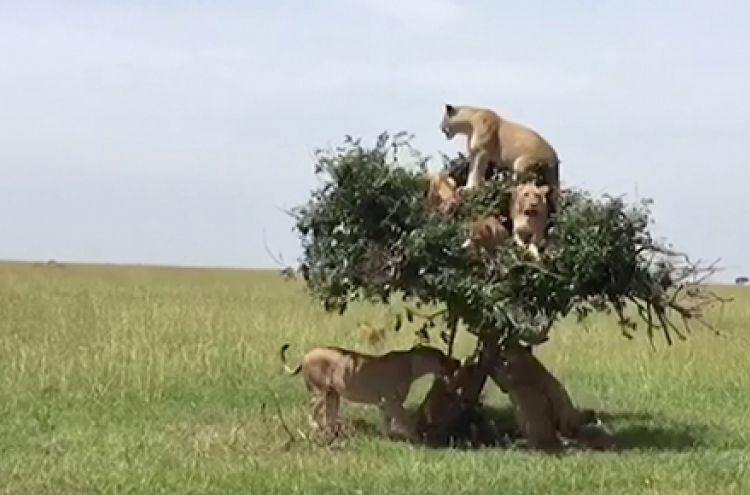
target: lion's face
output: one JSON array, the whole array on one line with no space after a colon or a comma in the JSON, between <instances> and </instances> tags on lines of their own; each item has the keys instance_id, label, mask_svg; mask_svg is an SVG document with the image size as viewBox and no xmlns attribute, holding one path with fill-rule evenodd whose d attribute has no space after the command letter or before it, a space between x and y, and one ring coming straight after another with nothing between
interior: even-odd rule
<instances>
[{"instance_id":1,"label":"lion's face","mask_svg":"<svg viewBox=\"0 0 750 495\"><path fill-rule=\"evenodd\" d=\"M547 212L548 207L547 196L549 190L549 186L537 186L532 183L517 185L516 194L516 211L520 212L530 217L534 217Z\"/></svg>"},{"instance_id":2,"label":"lion's face","mask_svg":"<svg viewBox=\"0 0 750 495\"><path fill-rule=\"evenodd\" d=\"M538 378L538 369L533 366L532 347L527 345L519 344L504 346L497 358L494 378L500 387L506 391L522 383L528 383Z\"/></svg>"},{"instance_id":3,"label":"lion's face","mask_svg":"<svg viewBox=\"0 0 750 495\"><path fill-rule=\"evenodd\" d=\"M502 222L506 219L504 217L488 216L476 220L471 223L469 229L469 237L473 242L478 243L495 239L496 237L501 239L507 236L507 232Z\"/></svg>"},{"instance_id":4,"label":"lion's face","mask_svg":"<svg viewBox=\"0 0 750 495\"><path fill-rule=\"evenodd\" d=\"M434 206L439 208L446 212L454 211L458 204L458 197L456 184L454 179L448 176L439 175L432 180L430 184L430 194L429 192L430 201Z\"/></svg>"},{"instance_id":5,"label":"lion's face","mask_svg":"<svg viewBox=\"0 0 750 495\"><path fill-rule=\"evenodd\" d=\"M452 139L456 136L457 130L456 125L454 121L454 117L458 114L458 110L452 105L446 103L440 125L440 129L448 140Z\"/></svg>"},{"instance_id":6,"label":"lion's face","mask_svg":"<svg viewBox=\"0 0 750 495\"><path fill-rule=\"evenodd\" d=\"M469 227L469 237L473 242L478 243L484 240L492 238L492 230L491 219L487 218L482 218L471 223Z\"/></svg>"}]
</instances>

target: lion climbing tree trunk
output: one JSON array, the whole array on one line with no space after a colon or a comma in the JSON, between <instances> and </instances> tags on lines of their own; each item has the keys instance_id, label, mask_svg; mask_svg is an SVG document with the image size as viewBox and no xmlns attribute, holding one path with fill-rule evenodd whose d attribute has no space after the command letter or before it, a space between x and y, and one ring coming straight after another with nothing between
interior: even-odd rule
<instances>
[{"instance_id":1,"label":"lion climbing tree trunk","mask_svg":"<svg viewBox=\"0 0 750 495\"><path fill-rule=\"evenodd\" d=\"M502 348L491 379L509 396L518 428L527 447L542 450L556 450L562 447L565 440L573 440L577 435L581 427L580 416L569 395L562 385L531 352L530 348L517 344L513 344Z\"/></svg>"},{"instance_id":2,"label":"lion climbing tree trunk","mask_svg":"<svg viewBox=\"0 0 750 495\"><path fill-rule=\"evenodd\" d=\"M500 437L498 428L479 412L479 398L488 378L507 394L512 405L517 430L521 437L520 444L535 450L553 451L569 446L603 449L614 447L614 440L605 430L584 426L581 414L574 404L565 388L531 352L530 348L515 343L500 347L495 342L480 342L480 349L448 380L436 379L418 411L418 422L420 433L428 444L449 444L460 437L475 445L496 444Z\"/></svg>"}]
</instances>

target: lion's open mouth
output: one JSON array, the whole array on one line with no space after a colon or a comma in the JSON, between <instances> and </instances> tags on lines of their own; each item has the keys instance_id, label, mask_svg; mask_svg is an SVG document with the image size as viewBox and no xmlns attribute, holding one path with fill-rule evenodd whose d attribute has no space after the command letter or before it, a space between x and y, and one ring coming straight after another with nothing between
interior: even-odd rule
<instances>
[{"instance_id":1,"label":"lion's open mouth","mask_svg":"<svg viewBox=\"0 0 750 495\"><path fill-rule=\"evenodd\" d=\"M524 209L524 214L530 217L534 217L538 216L539 212L537 209L526 209L525 211Z\"/></svg>"}]
</instances>

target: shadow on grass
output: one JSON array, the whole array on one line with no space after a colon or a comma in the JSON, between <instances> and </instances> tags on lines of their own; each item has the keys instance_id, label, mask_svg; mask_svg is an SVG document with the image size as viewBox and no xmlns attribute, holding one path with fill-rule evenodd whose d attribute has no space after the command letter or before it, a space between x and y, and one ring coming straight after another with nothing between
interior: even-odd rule
<instances>
[{"instance_id":1,"label":"shadow on grass","mask_svg":"<svg viewBox=\"0 0 750 495\"><path fill-rule=\"evenodd\" d=\"M374 438L382 436L380 430L376 424L372 423L361 417L351 418L350 420L351 424L355 430L357 435L360 435L371 438Z\"/></svg>"},{"instance_id":2,"label":"shadow on grass","mask_svg":"<svg viewBox=\"0 0 750 495\"><path fill-rule=\"evenodd\" d=\"M679 424L667 418L643 412L612 412L587 410L583 409L582 413L584 424L592 425L598 420L612 433L617 446L616 451L635 450L650 450L679 452L693 450L707 445L710 437L723 436L729 432L715 431L715 427L697 424ZM516 427L512 407L495 407L486 405L481 408L483 416L493 423L499 433L508 439L515 440L520 438L520 434ZM363 418L352 418L351 423L357 434L369 437L380 437L381 433L379 427ZM498 442L497 449L507 444L507 440ZM437 446L432 448L449 448Z\"/></svg>"},{"instance_id":3,"label":"shadow on grass","mask_svg":"<svg viewBox=\"0 0 750 495\"><path fill-rule=\"evenodd\" d=\"M706 425L678 423L668 418L641 411L622 411L612 412L581 409L583 425L594 425L599 421L613 436L617 446L616 451L633 450L653 450L678 452L687 451L706 446L709 442L709 438L718 434L722 436L728 433ZM484 405L482 409L485 415L497 424L499 429L508 428L512 429L517 437L512 407L498 408Z\"/></svg>"},{"instance_id":4,"label":"shadow on grass","mask_svg":"<svg viewBox=\"0 0 750 495\"><path fill-rule=\"evenodd\" d=\"M692 450L706 445L704 438L709 431L708 427L700 425L675 425L668 427L664 427L656 425L630 425L615 431L614 435L620 450L636 449L668 451L678 452Z\"/></svg>"}]
</instances>

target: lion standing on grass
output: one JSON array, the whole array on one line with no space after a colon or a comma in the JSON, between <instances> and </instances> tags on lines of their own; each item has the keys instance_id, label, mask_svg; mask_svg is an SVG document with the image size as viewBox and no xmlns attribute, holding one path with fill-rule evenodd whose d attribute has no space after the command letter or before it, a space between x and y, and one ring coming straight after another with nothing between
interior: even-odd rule
<instances>
[{"instance_id":1,"label":"lion standing on grass","mask_svg":"<svg viewBox=\"0 0 750 495\"><path fill-rule=\"evenodd\" d=\"M413 382L424 375L431 374L441 376L450 375L460 366L460 362L433 347L418 345L406 350L391 351L382 355L371 355L332 346L314 348L306 354L295 369L287 367L285 354L290 344L284 344L279 351L286 373L291 375L302 374L310 399L312 426L325 432L335 432L338 426L340 398L344 398L352 402L377 405L381 411L383 420L382 431L385 436L391 436L394 419L400 429L405 429L407 437L414 441L418 440L412 420L403 406Z\"/></svg>"}]
</instances>

